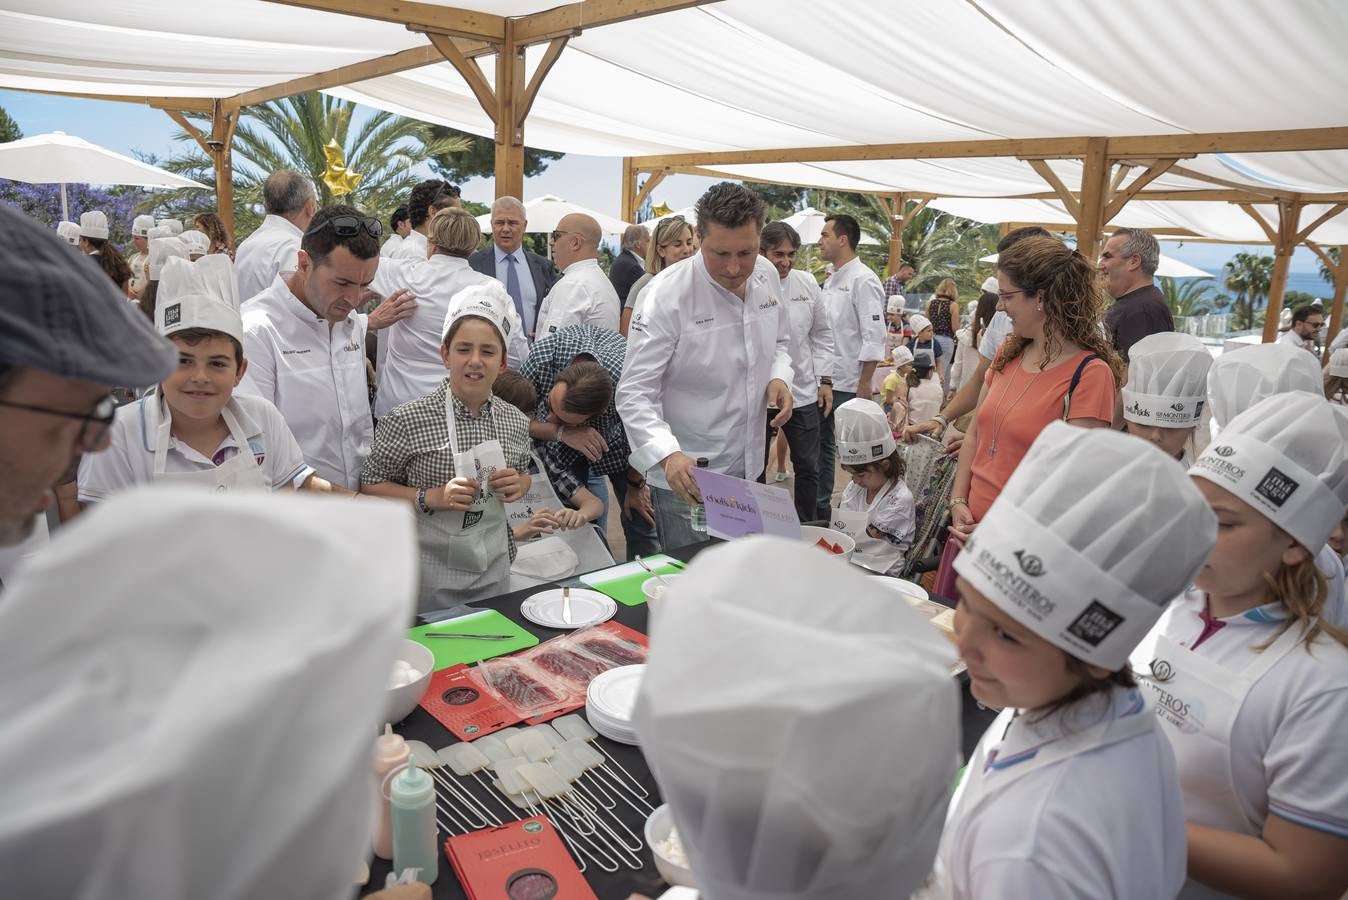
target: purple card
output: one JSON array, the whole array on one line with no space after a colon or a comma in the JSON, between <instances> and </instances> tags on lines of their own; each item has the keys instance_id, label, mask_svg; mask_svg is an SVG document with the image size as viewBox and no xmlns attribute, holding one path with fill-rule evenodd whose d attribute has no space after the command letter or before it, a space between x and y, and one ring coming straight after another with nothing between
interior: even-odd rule
<instances>
[{"instance_id":1,"label":"purple card","mask_svg":"<svg viewBox=\"0 0 1348 900\"><path fill-rule=\"evenodd\" d=\"M783 488L745 480L699 468L691 471L704 500L709 535L726 540L750 534L766 534L801 539L800 524L791 494Z\"/></svg>"}]
</instances>

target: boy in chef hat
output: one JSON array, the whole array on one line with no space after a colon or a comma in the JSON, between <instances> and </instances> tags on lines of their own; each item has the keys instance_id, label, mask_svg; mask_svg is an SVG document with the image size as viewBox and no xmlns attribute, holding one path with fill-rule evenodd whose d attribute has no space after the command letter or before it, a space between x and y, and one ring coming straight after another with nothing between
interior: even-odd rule
<instances>
[{"instance_id":1,"label":"boy in chef hat","mask_svg":"<svg viewBox=\"0 0 1348 900\"><path fill-rule=\"evenodd\" d=\"M1177 754L1187 824L1189 886L1182 896L1246 895L1254 884L1261 896L1341 896L1348 883L1348 780L1343 777L1344 722L1348 722L1348 634L1324 617L1329 594L1312 558L1341 523L1348 500L1348 422L1318 393L1294 392L1268 397L1227 422L1219 438L1201 454L1189 473L1218 518L1216 547L1187 592L1170 607L1132 659Z\"/></svg>"},{"instance_id":2,"label":"boy in chef hat","mask_svg":"<svg viewBox=\"0 0 1348 900\"><path fill-rule=\"evenodd\" d=\"M883 574L898 575L903 571L916 526L915 501L903 479L904 465L884 410L873 401L855 397L837 408L837 457L843 470L851 476L838 506L832 510L831 526L847 534L857 542L854 559L859 564Z\"/></svg>"},{"instance_id":3,"label":"boy in chef hat","mask_svg":"<svg viewBox=\"0 0 1348 900\"><path fill-rule=\"evenodd\" d=\"M958 757L958 694L949 670L954 658L949 642L891 590L822 553L802 550L799 542L757 535L704 551L666 594L633 716L638 735L689 858L704 900L841 900L907 897L929 874ZM821 597L846 597L846 603L820 603Z\"/></svg>"},{"instance_id":4,"label":"boy in chef hat","mask_svg":"<svg viewBox=\"0 0 1348 900\"><path fill-rule=\"evenodd\" d=\"M190 260L194 262L209 253L211 243L210 239L205 233L193 229L183 231L178 237L188 248Z\"/></svg>"},{"instance_id":5,"label":"boy in chef hat","mask_svg":"<svg viewBox=\"0 0 1348 900\"><path fill-rule=\"evenodd\" d=\"M1188 449L1195 429L1200 422L1205 404L1208 372L1212 365L1212 357L1203 343L1191 335L1174 332L1163 332L1146 336L1131 347L1127 384L1121 389L1125 430L1153 443L1188 467Z\"/></svg>"},{"instance_id":6,"label":"boy in chef hat","mask_svg":"<svg viewBox=\"0 0 1348 900\"><path fill-rule=\"evenodd\" d=\"M1052 423L1041 432L954 564L961 601L955 617L956 641L971 678L971 691L978 702L1004 710L980 740L951 804L936 871L943 897L1174 897L1183 883L1185 834L1175 761L1127 664L1129 654L1202 565L1216 541L1216 518L1186 475L1165 453L1116 432Z\"/></svg>"},{"instance_id":7,"label":"boy in chef hat","mask_svg":"<svg viewBox=\"0 0 1348 900\"><path fill-rule=\"evenodd\" d=\"M278 410L269 400L234 392L247 367L242 348L243 331L233 265L227 255L215 254L192 264L179 257L169 258L159 280L156 328L178 347L179 367L150 394L117 410L108 452L83 456L79 472L79 500L84 503L102 502L121 490L148 482L181 482L215 491L251 488L275 491L292 488L330 489L305 462L297 442Z\"/></svg>"},{"instance_id":8,"label":"boy in chef hat","mask_svg":"<svg viewBox=\"0 0 1348 900\"><path fill-rule=\"evenodd\" d=\"M78 246L80 239L80 228L78 224L70 221L63 221L57 224L56 229L58 236L67 243L73 246Z\"/></svg>"},{"instance_id":9,"label":"boy in chef hat","mask_svg":"<svg viewBox=\"0 0 1348 900\"><path fill-rule=\"evenodd\" d=\"M934 330L931 322L926 316L919 313L915 313L909 316L909 323L913 336L908 343L909 349L917 356L919 352L924 350L930 353L934 368L938 368L942 365L941 357L942 353L940 345L934 339Z\"/></svg>"}]
</instances>

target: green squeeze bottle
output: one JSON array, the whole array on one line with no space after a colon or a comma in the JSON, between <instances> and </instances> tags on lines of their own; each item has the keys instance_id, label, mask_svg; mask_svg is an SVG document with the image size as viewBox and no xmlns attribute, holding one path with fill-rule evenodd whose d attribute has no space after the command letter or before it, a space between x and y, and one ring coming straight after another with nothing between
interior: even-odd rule
<instances>
[{"instance_id":1,"label":"green squeeze bottle","mask_svg":"<svg viewBox=\"0 0 1348 900\"><path fill-rule=\"evenodd\" d=\"M390 793L392 816L393 872L399 875L408 868L418 870L417 877L422 883L433 884L438 876L437 827L435 817L435 790L431 777L410 760L407 767L393 777Z\"/></svg>"}]
</instances>

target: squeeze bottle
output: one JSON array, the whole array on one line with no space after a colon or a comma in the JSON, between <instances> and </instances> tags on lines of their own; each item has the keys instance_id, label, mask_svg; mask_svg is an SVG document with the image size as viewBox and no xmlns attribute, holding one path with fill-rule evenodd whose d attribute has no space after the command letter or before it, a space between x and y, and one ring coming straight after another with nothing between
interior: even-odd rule
<instances>
[{"instance_id":1,"label":"squeeze bottle","mask_svg":"<svg viewBox=\"0 0 1348 900\"><path fill-rule=\"evenodd\" d=\"M373 853L383 860L391 860L393 856L393 839L390 801L385 797L384 784L388 774L408 762L410 752L405 740L399 735L393 733L390 724L386 724L384 733L376 738L373 761L373 771L379 806L378 824L373 839Z\"/></svg>"},{"instance_id":2,"label":"squeeze bottle","mask_svg":"<svg viewBox=\"0 0 1348 900\"><path fill-rule=\"evenodd\" d=\"M392 778L390 794L392 811L393 853L393 872L400 873L407 869L419 869L418 880L427 884L434 883L438 875L437 828L435 817L435 792L431 777L413 762L409 762L407 767Z\"/></svg>"},{"instance_id":3,"label":"squeeze bottle","mask_svg":"<svg viewBox=\"0 0 1348 900\"><path fill-rule=\"evenodd\" d=\"M707 531L707 526L706 509L704 504L699 504L691 508L689 515L690 528L695 532L704 533ZM696 459L695 464L698 468L709 468L709 460L703 456Z\"/></svg>"}]
</instances>

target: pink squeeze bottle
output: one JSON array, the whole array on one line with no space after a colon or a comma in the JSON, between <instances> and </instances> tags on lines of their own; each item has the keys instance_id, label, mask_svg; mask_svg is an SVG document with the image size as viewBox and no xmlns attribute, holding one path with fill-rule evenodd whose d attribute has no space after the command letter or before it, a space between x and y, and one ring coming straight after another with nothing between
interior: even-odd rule
<instances>
[{"instance_id":1,"label":"pink squeeze bottle","mask_svg":"<svg viewBox=\"0 0 1348 900\"><path fill-rule=\"evenodd\" d=\"M390 802L385 792L385 781L390 772L406 764L410 757L410 751L404 738L392 732L391 725L386 723L384 733L376 738L373 759L373 771L376 789L378 793L379 815L378 825L373 838L373 853L382 860L391 860L393 855L392 811Z\"/></svg>"}]
</instances>

